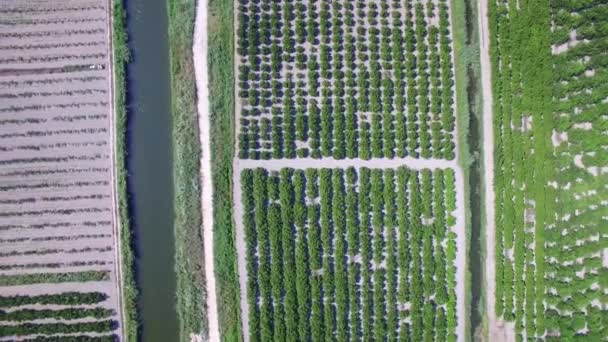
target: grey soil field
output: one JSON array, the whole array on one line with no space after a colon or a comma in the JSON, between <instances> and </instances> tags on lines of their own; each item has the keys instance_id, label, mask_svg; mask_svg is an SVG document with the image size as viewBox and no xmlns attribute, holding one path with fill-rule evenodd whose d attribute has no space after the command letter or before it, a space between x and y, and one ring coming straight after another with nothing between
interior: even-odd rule
<instances>
[{"instance_id":1,"label":"grey soil field","mask_svg":"<svg viewBox=\"0 0 608 342\"><path fill-rule=\"evenodd\" d=\"M104 281L27 284L0 287L0 296L53 294L71 291L81 292L100 291L109 297L95 306L114 309L115 329L101 334L116 334L122 339L121 322L119 253L113 171L114 131L113 122L110 29L111 8L109 0L3 0L0 4L0 252L0 279L7 279L15 275L101 271L109 273L109 280ZM33 336L26 335L2 337L11 341ZM34 305L36 309L57 308L57 305ZM84 332L79 335L95 336L93 332ZM0 329L8 323L0 320Z\"/></svg>"}]
</instances>

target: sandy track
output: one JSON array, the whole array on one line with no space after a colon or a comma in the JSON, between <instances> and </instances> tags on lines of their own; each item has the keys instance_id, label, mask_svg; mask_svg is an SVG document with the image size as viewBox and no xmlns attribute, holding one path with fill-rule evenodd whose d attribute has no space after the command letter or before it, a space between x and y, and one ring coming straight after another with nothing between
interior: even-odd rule
<instances>
[{"instance_id":1,"label":"sandy track","mask_svg":"<svg viewBox=\"0 0 608 342\"><path fill-rule=\"evenodd\" d=\"M494 179L494 152L493 119L493 104L490 57L489 53L490 35L487 13L488 9L487 0L481 0L479 11L479 25L481 29L480 40L480 53L483 106L483 159L485 176L484 183L484 193L486 213L486 254L485 277L487 296L487 311L489 340L494 342L513 341L515 337L510 331L509 325L498 319L495 314L495 206Z\"/></svg>"},{"instance_id":2,"label":"sandy track","mask_svg":"<svg viewBox=\"0 0 608 342\"><path fill-rule=\"evenodd\" d=\"M193 57L196 81L198 118L201 149L200 171L201 183L201 201L204 257L205 267L206 295L206 301L208 325L208 341L219 341L219 330L216 291L214 264L213 227L213 192L211 170L210 123L209 118L207 54L208 45L207 38L207 0L197 0L193 50Z\"/></svg>"},{"instance_id":3,"label":"sandy track","mask_svg":"<svg viewBox=\"0 0 608 342\"><path fill-rule=\"evenodd\" d=\"M350 159L338 160L330 158L315 159L311 158L268 160L245 160L234 158L233 184L234 217L236 229L236 243L239 278L241 312L244 340L249 341L249 308L247 296L246 246L244 233L242 195L240 184L240 175L242 170L250 168L256 168L260 167L272 171L278 171L283 168L305 169L310 168L345 168L352 167L359 168L363 167L388 169L404 166L413 170L432 169L445 169L452 168L455 172L455 185L457 192L456 204L457 210L453 213L456 218L455 228L457 233L456 243L457 249L455 264L456 268L456 299L457 324L456 331L459 341L465 341L465 280L466 258L465 210L464 187L464 175L462 169L456 160L420 159L406 157L393 159L373 158L369 160L357 159Z\"/></svg>"}]
</instances>

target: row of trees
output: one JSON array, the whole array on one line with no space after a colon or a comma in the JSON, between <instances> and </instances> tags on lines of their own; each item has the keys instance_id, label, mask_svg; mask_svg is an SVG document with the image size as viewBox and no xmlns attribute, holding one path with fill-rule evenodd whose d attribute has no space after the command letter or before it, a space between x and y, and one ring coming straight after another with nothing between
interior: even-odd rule
<instances>
[{"instance_id":1,"label":"row of trees","mask_svg":"<svg viewBox=\"0 0 608 342\"><path fill-rule=\"evenodd\" d=\"M9 312L0 310L0 321L29 321L39 319L52 318L57 319L70 320L89 317L94 318L106 318L114 315L114 311L110 309L100 308L85 309L81 308L65 308L67 309L51 310L43 309L39 310L35 309L26 309L11 311Z\"/></svg>"},{"instance_id":2,"label":"row of trees","mask_svg":"<svg viewBox=\"0 0 608 342\"><path fill-rule=\"evenodd\" d=\"M383 4L379 13L375 3L357 3L357 21L352 4L337 2L327 3L321 2L317 8L313 0L308 8L300 3L296 5L295 24L293 14L285 8L295 7L290 3L284 3L282 14L278 5L261 5L265 10L259 15L260 4L250 3L248 7L241 5L238 18L239 53L242 57L239 69L239 96L249 101L242 114L269 113L280 115L284 120L274 135L284 137L285 141L277 145L274 140L266 140L248 125L243 125L239 136L240 156L244 158L263 159L276 156L292 158L310 155L314 157L331 156L336 158L414 156L421 154L426 158L454 158L453 74L452 70L448 6L443 2L436 11L433 5L417 4L416 26L411 19L413 15L412 4L406 4L405 26L401 19L401 4ZM296 51L298 69L307 73L296 73L298 81L294 82L291 67L287 64L287 72L278 72L286 59ZM284 48L285 39L311 45L306 47ZM438 27L426 24L425 16L440 18ZM303 30L305 14L309 23L309 30ZM308 143L306 147L296 148L296 141ZM313 39L304 43L306 34L313 34ZM257 119L252 119L251 125L257 126ZM293 27L298 28L293 40ZM378 23L376 16L383 18ZM371 27L364 25L367 20ZM403 48L405 42L405 61Z\"/></svg>"},{"instance_id":3,"label":"row of trees","mask_svg":"<svg viewBox=\"0 0 608 342\"><path fill-rule=\"evenodd\" d=\"M102 335L98 336L91 336L82 334L84 335L71 335L58 337L48 336L37 336L39 337L21 339L20 341L25 342L59 342L57 341L66 342L119 342L120 340L119 336L115 334Z\"/></svg>"},{"instance_id":4,"label":"row of trees","mask_svg":"<svg viewBox=\"0 0 608 342\"><path fill-rule=\"evenodd\" d=\"M118 322L114 320L109 319L94 322L72 323L49 323L45 324L29 323L25 323L17 325L3 325L0 331L0 337L37 335L38 334L44 335L67 334L82 333L86 332L101 333L110 332L118 328Z\"/></svg>"},{"instance_id":5,"label":"row of trees","mask_svg":"<svg viewBox=\"0 0 608 342\"><path fill-rule=\"evenodd\" d=\"M247 279L250 337L254 341L272 339L303 340L340 340L397 339L400 334L415 340L434 339L454 341L456 328L455 265L455 235L449 222L449 209L455 210L454 175L452 171L426 170L420 172L403 169L313 169L303 170L283 169L279 172L269 172L263 169L244 170L241 175L243 218L246 240Z\"/></svg>"},{"instance_id":6,"label":"row of trees","mask_svg":"<svg viewBox=\"0 0 608 342\"><path fill-rule=\"evenodd\" d=\"M64 292L66 293L31 296L22 295L12 296L0 296L0 308L8 308L26 305L40 304L41 305L51 304L58 305L71 305L92 304L96 304L104 301L108 298L107 294L100 292Z\"/></svg>"}]
</instances>

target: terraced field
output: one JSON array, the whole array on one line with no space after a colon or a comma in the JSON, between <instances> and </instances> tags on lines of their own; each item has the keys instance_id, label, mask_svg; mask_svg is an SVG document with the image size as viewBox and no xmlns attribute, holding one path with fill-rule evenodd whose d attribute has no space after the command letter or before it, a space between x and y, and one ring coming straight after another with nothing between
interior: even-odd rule
<instances>
[{"instance_id":1,"label":"terraced field","mask_svg":"<svg viewBox=\"0 0 608 342\"><path fill-rule=\"evenodd\" d=\"M113 173L113 130L109 18L110 14L109 2L104 0L75 0L61 1L39 0L5 0L0 3L0 177L0 341L56 340L67 341L114 341L122 337L119 280L119 267Z\"/></svg>"},{"instance_id":2,"label":"terraced field","mask_svg":"<svg viewBox=\"0 0 608 342\"><path fill-rule=\"evenodd\" d=\"M512 326L517 340L542 338L547 340L574 341L605 341L608 335L606 320L608 313L608 214L608 134L607 42L608 12L603 1L520 2L516 7L513 2L490 1L489 12L495 119L494 133L495 139L496 241L495 246L496 280L495 312L500 318L516 323Z\"/></svg>"},{"instance_id":3,"label":"terraced field","mask_svg":"<svg viewBox=\"0 0 608 342\"><path fill-rule=\"evenodd\" d=\"M232 178L243 336L246 341L297 340L412 340L466 341L465 284L466 253L464 175L458 156L451 4L446 0L420 1L375 0L339 1L304 0L292 1L236 1L235 5L236 142Z\"/></svg>"}]
</instances>

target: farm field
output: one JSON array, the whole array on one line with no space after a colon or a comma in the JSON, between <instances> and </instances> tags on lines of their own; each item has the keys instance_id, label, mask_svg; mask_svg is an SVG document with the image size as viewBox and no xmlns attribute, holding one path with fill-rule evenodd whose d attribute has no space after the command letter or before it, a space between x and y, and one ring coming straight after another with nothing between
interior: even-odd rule
<instances>
[{"instance_id":1,"label":"farm field","mask_svg":"<svg viewBox=\"0 0 608 342\"><path fill-rule=\"evenodd\" d=\"M421 1L325 1L315 0L289 1L237 1L235 5L236 15L236 70L238 119L236 125L239 157L245 159L270 159L304 157L363 158L421 157L453 160L455 156L454 72L451 41L450 6L448 0Z\"/></svg>"},{"instance_id":2,"label":"farm field","mask_svg":"<svg viewBox=\"0 0 608 342\"><path fill-rule=\"evenodd\" d=\"M110 2L105 0L31 1L6 0L0 3L0 184L0 341L114 341L122 338L120 254L117 245L117 223L114 192L112 89L110 38Z\"/></svg>"},{"instance_id":3,"label":"farm field","mask_svg":"<svg viewBox=\"0 0 608 342\"><path fill-rule=\"evenodd\" d=\"M456 340L456 240L457 234L455 173L450 169L443 170L375 169L350 167L346 169L296 169L284 168L279 171L270 171L260 168L243 170L241 174L243 225L245 229L247 275L247 308L251 341L285 340L384 340Z\"/></svg>"},{"instance_id":4,"label":"farm field","mask_svg":"<svg viewBox=\"0 0 608 342\"><path fill-rule=\"evenodd\" d=\"M466 299L465 290L466 240L464 172L458 157L454 59L450 2L446 1L256 1L235 1L235 153L232 168L233 198L242 331L245 341L292 340L423 340L466 341Z\"/></svg>"},{"instance_id":5,"label":"farm field","mask_svg":"<svg viewBox=\"0 0 608 342\"><path fill-rule=\"evenodd\" d=\"M593 1L577 1L555 2L536 1L520 2L517 8L511 2L489 1L489 16L494 112L495 197L496 205L495 230L494 259L496 272L495 285L494 311L501 321L514 322L508 326L516 340L537 339L568 341L604 341L608 335L606 323L608 295L608 237L606 233L608 200L608 146L606 113L608 109L606 34L607 15L605 3Z\"/></svg>"}]
</instances>

